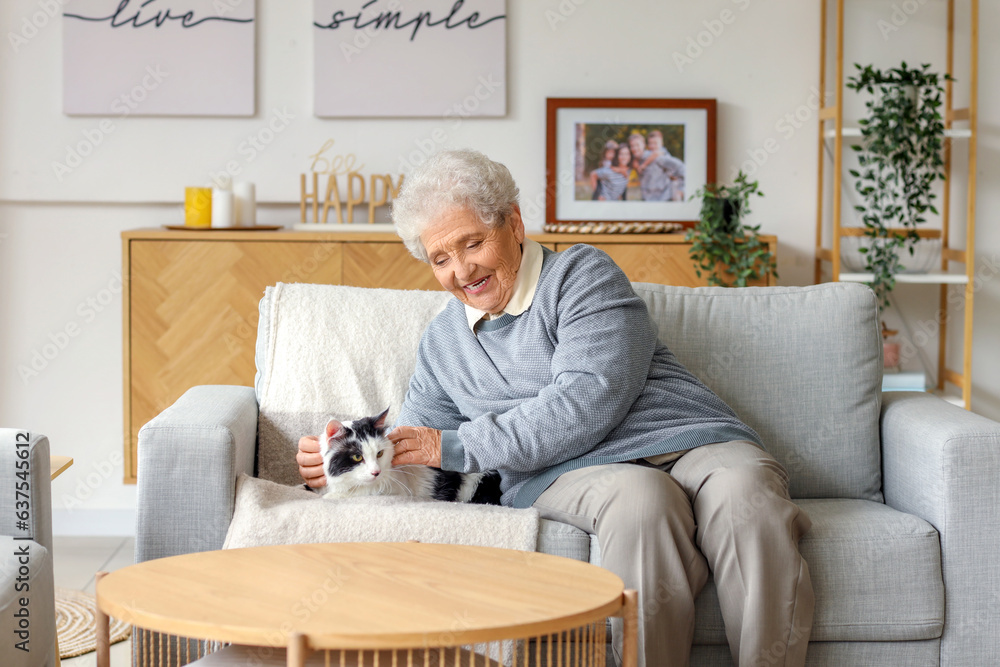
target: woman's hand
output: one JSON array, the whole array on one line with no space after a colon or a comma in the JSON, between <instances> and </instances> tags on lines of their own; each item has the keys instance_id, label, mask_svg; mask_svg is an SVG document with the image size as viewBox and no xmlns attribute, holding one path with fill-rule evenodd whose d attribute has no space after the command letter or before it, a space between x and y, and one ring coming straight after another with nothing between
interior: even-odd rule
<instances>
[{"instance_id":1,"label":"woman's hand","mask_svg":"<svg viewBox=\"0 0 1000 667\"><path fill-rule=\"evenodd\" d=\"M403 465L420 464L436 467L441 467L441 430L424 427L401 426L389 433L388 438L395 444L395 453L392 463L394 467Z\"/></svg>"},{"instance_id":2,"label":"woman's hand","mask_svg":"<svg viewBox=\"0 0 1000 667\"><path fill-rule=\"evenodd\" d=\"M320 488L326 485L326 480L323 468L323 459L320 453L320 445L318 436L304 436L299 441L296 458L299 468L299 472L309 488Z\"/></svg>"}]
</instances>

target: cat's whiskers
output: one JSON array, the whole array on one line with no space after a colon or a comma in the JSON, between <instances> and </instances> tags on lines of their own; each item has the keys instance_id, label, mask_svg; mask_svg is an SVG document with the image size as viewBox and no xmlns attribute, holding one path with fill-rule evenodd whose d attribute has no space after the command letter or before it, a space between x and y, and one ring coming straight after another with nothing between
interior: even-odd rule
<instances>
[{"instance_id":1,"label":"cat's whiskers","mask_svg":"<svg viewBox=\"0 0 1000 667\"><path fill-rule=\"evenodd\" d=\"M375 482L377 488L380 495L383 494L391 494L394 481L388 471L383 471Z\"/></svg>"},{"instance_id":2,"label":"cat's whiskers","mask_svg":"<svg viewBox=\"0 0 1000 667\"><path fill-rule=\"evenodd\" d=\"M404 475L413 476L417 474L415 465L405 465L407 466L394 467L390 470Z\"/></svg>"},{"instance_id":3,"label":"cat's whiskers","mask_svg":"<svg viewBox=\"0 0 1000 667\"><path fill-rule=\"evenodd\" d=\"M405 494L412 496L413 494L412 490L405 484L400 480L390 476L387 480L391 485L396 485L402 489Z\"/></svg>"}]
</instances>

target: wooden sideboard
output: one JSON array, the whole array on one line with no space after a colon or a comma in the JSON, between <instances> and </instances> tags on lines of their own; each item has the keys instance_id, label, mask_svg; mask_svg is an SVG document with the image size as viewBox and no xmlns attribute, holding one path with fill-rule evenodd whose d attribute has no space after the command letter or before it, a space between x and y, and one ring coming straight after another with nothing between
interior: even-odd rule
<instances>
[{"instance_id":1,"label":"wooden sideboard","mask_svg":"<svg viewBox=\"0 0 1000 667\"><path fill-rule=\"evenodd\" d=\"M281 282L302 282L402 289L441 289L427 266L412 258L395 234L355 232L231 231L173 231L150 229L123 232L123 274L127 291L123 302L125 483L136 482L138 428L168 407L191 386L206 384L252 385L255 373L254 353L259 301L266 286ZM531 238L557 252L577 243L589 243L607 252L633 281L693 286L706 284L695 273L683 234L615 235L567 234L532 234ZM776 252L776 237L763 237Z\"/></svg>"}]
</instances>

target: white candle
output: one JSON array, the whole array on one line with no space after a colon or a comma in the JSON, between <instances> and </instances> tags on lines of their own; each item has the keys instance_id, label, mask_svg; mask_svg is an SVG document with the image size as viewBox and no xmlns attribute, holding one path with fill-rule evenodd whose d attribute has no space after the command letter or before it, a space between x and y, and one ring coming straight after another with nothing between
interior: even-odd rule
<instances>
[{"instance_id":1,"label":"white candle","mask_svg":"<svg viewBox=\"0 0 1000 667\"><path fill-rule=\"evenodd\" d=\"M233 188L235 215L235 222L236 226L255 226L256 222L255 207L255 187L253 183L245 182L234 182Z\"/></svg>"},{"instance_id":2,"label":"white candle","mask_svg":"<svg viewBox=\"0 0 1000 667\"><path fill-rule=\"evenodd\" d=\"M212 189L212 206L211 227L232 227L234 223L233 206L233 192L216 188Z\"/></svg>"}]
</instances>

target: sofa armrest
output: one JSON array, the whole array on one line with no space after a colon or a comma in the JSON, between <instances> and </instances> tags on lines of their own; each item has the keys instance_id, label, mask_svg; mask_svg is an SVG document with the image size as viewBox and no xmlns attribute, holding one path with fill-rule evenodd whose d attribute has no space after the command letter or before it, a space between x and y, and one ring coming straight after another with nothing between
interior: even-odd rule
<instances>
[{"instance_id":1,"label":"sofa armrest","mask_svg":"<svg viewBox=\"0 0 1000 667\"><path fill-rule=\"evenodd\" d=\"M141 428L138 439L136 561L221 548L233 513L235 497L235 483L240 472L252 474L256 446L257 404L253 388L237 386L198 386L189 390L170 407Z\"/></svg>"},{"instance_id":2,"label":"sofa armrest","mask_svg":"<svg viewBox=\"0 0 1000 667\"><path fill-rule=\"evenodd\" d=\"M928 393L894 392L884 394L881 421L884 493L886 504L929 521L940 534L943 576L946 596L945 624L941 647L941 665L968 665L991 664L1000 652L1000 566L995 557L1000 551L1000 423L966 411Z\"/></svg>"},{"instance_id":3,"label":"sofa armrest","mask_svg":"<svg viewBox=\"0 0 1000 667\"><path fill-rule=\"evenodd\" d=\"M52 528L50 458L50 446L46 436L21 429L2 428L0 432L0 528L0 534L17 537L31 536L38 544L52 552ZM26 512L27 527L19 528L20 522L19 512ZM27 507L18 504L27 502Z\"/></svg>"}]
</instances>

